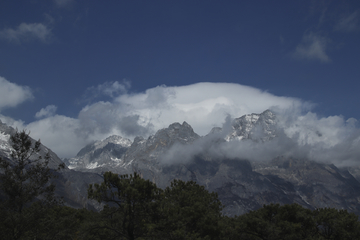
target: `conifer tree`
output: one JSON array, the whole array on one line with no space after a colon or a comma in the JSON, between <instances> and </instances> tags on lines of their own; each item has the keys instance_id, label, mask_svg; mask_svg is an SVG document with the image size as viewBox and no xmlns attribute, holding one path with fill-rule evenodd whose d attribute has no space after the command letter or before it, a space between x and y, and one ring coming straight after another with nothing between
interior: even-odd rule
<instances>
[{"instance_id":1,"label":"conifer tree","mask_svg":"<svg viewBox=\"0 0 360 240\"><path fill-rule=\"evenodd\" d=\"M222 216L221 209L222 211L223 206L218 198L217 193L207 191L204 186L200 186L196 182L192 181L185 182L180 180L175 179L171 183L164 191L164 195L162 203L162 213L164 217L160 225L162 225L165 236L163 239L172 239L176 240L185 239L219 239L220 231L219 222Z\"/></svg>"},{"instance_id":2,"label":"conifer tree","mask_svg":"<svg viewBox=\"0 0 360 240\"><path fill-rule=\"evenodd\" d=\"M3 239L20 239L32 229L36 228L36 224L39 223L39 219L44 211L45 207L58 202L54 195L55 186L50 183L50 179L54 176L54 172L48 167L50 156L48 152L44 158L39 154L41 144L40 140L34 142L25 130L20 132L16 131L10 138L12 148L10 157L11 159L0 158L0 192L1 196L0 209L1 216L0 223L0 228L4 234L0 236ZM64 167L64 165L59 165L59 168Z\"/></svg>"},{"instance_id":3,"label":"conifer tree","mask_svg":"<svg viewBox=\"0 0 360 240\"><path fill-rule=\"evenodd\" d=\"M88 197L107 204L101 213L103 217L92 229L94 233L104 239L126 239L133 240L152 235L157 221L159 200L162 192L156 185L148 180L143 179L140 175L136 173L128 175L120 175L107 171L104 175L104 182L99 184L90 185L88 189Z\"/></svg>"}]
</instances>

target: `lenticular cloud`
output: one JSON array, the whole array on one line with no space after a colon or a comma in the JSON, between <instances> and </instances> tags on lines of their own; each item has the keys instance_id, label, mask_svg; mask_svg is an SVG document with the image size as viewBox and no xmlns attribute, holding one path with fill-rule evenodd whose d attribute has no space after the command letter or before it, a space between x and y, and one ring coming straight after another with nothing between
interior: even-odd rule
<instances>
[{"instance_id":1,"label":"lenticular cloud","mask_svg":"<svg viewBox=\"0 0 360 240\"><path fill-rule=\"evenodd\" d=\"M112 125L112 127L122 132L127 130L121 128L119 124L126 120L124 117L137 116L137 124L142 127L148 128L148 133L166 127L171 123L187 121L199 135L206 135L214 126L220 126L227 115L239 117L245 114L254 113L259 113L267 109L276 107L282 109L297 106L299 107L304 104L298 99L285 97L279 97L252 87L228 83L200 83L191 85L176 87L159 86L155 88L148 89L144 93L132 94L124 94L119 96L114 99L113 103L101 103L101 117L97 117L93 113L92 118L97 120L100 128L103 121L106 121L107 126ZM98 102L83 109L80 113L81 118L99 108ZM142 133L147 132L142 129Z\"/></svg>"},{"instance_id":2,"label":"lenticular cloud","mask_svg":"<svg viewBox=\"0 0 360 240\"><path fill-rule=\"evenodd\" d=\"M213 127L222 127L227 117L236 118L246 114L263 112L267 109L275 110L285 136L273 142L255 146L238 145L234 143L223 150L231 156L241 156L251 159L258 159L262 156L273 156L284 154L288 156L299 156L324 162L332 162L338 165L352 165L360 158L360 152L357 147L360 140L360 132L355 119L345 120L342 116L318 117L315 113L309 112L312 105L299 99L279 96L252 87L229 83L198 83L185 86L159 86L140 93L131 93L127 87L120 91L111 91L111 101L99 101L85 106L79 113L77 118L51 114L43 114L42 118L26 125L19 121L15 121L5 116L0 116L3 121L21 129L25 128L31 131L32 137L36 139L40 138L44 144L53 150L61 157L74 157L80 149L92 141L103 139L113 134L132 139L136 136L146 137L154 133L159 129L168 127L172 123L185 121L191 125L196 133L203 135L208 134ZM92 88L93 91L109 92L107 87L118 86L119 82ZM189 153L198 151L195 149Z\"/></svg>"}]
</instances>

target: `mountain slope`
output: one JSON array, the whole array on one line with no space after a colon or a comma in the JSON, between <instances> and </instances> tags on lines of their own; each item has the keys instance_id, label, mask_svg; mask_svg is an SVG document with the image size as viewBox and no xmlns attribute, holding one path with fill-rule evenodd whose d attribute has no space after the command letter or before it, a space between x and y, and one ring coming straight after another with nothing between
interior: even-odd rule
<instances>
[{"instance_id":1,"label":"mountain slope","mask_svg":"<svg viewBox=\"0 0 360 240\"><path fill-rule=\"evenodd\" d=\"M122 161L124 153L127 151L131 144L131 141L122 137L113 135L101 141L98 141L88 145L81 149L75 158L68 159L65 161L70 168L75 168L82 169L80 168L90 169L97 168L103 166L112 167L110 166L116 165Z\"/></svg>"},{"instance_id":2,"label":"mountain slope","mask_svg":"<svg viewBox=\"0 0 360 240\"><path fill-rule=\"evenodd\" d=\"M238 215L259 208L264 204L275 203L285 204L297 203L308 208L333 207L350 211L360 215L360 186L357 167L349 169L344 168L340 169L331 164L319 163L311 160L280 156L268 161L249 160L228 152L235 147L249 146L275 141L278 137L279 124L275 114L269 110L259 114L249 114L236 119L226 129L215 128L205 137L198 136L189 124L172 123L168 128L162 129L146 139L139 137L135 138L133 142L119 136L111 136L103 140L92 143L80 150L76 157L67 160L70 168L59 172L59 177L54 180L57 188L56 193L64 197L67 205L79 208L85 207L95 209L100 208L98 204L87 199L87 188L90 183L98 183L102 181L102 173L107 170L121 174L126 174L137 172L143 177L152 181L164 189L174 179L180 179L186 181L192 180L219 194L219 198L225 206L223 213L229 215ZM10 148L9 137L15 130L0 122L0 155L9 159ZM49 149L42 145L41 155L50 152L51 156L51 165L54 169L62 161Z\"/></svg>"},{"instance_id":3,"label":"mountain slope","mask_svg":"<svg viewBox=\"0 0 360 240\"><path fill-rule=\"evenodd\" d=\"M137 137L128 149L121 156L121 161L110 165L104 164L98 168L85 169L80 167L75 167L74 169L99 173L109 170L122 174L137 172L146 179L150 179L162 188L168 186L173 179L180 179L186 181L193 180L204 186L210 191L214 191L219 194L219 198L225 206L224 213L228 215L238 215L259 208L264 204L275 203L287 204L295 202L309 208L330 207L342 208L360 214L359 202L360 196L360 183L345 169L339 169L333 165L315 162L308 159L300 159L281 157L268 161L247 160L224 152L217 146L249 142L256 144L275 140L277 136L278 122L274 113L268 110L260 114L251 114L243 116L234 120L228 129L215 128L206 137L201 137L194 132L190 125L185 122L183 124L175 123L166 128L160 130L154 135L146 139ZM99 157L92 159L93 162L104 163L104 158ZM94 150L89 149L88 153L83 148L82 153L86 155Z\"/></svg>"},{"instance_id":4,"label":"mountain slope","mask_svg":"<svg viewBox=\"0 0 360 240\"><path fill-rule=\"evenodd\" d=\"M100 206L94 201L89 201L87 198L87 188L90 183L98 183L102 182L103 178L99 174L93 173L85 173L71 170L67 168L61 170L56 173L57 177L51 180L56 186L55 195L63 197L65 204L72 207L81 208L85 207L92 209L96 209ZM10 154L12 149L11 144L9 140L11 135L15 133L15 129L4 124L0 120L0 157L1 157L9 161L12 161ZM63 163L61 159L53 152L48 148L41 143L39 155L41 155L43 160L45 156L48 152L50 156L49 163L49 168L54 170L58 168L59 164ZM33 143L36 140L31 139ZM38 158L38 155L34 157ZM1 169L0 174L2 174Z\"/></svg>"}]
</instances>

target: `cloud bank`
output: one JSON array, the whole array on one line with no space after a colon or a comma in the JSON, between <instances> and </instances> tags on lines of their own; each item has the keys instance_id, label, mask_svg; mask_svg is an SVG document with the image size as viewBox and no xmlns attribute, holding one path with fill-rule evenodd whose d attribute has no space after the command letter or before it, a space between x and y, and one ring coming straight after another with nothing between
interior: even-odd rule
<instances>
[{"instance_id":1,"label":"cloud bank","mask_svg":"<svg viewBox=\"0 0 360 240\"><path fill-rule=\"evenodd\" d=\"M310 112L303 114L295 108L285 109L287 110L273 109L277 116L276 137L270 141L259 141L245 140L239 141L235 140L228 142L218 141L231 132L231 123L232 119L228 118L223 124L222 131L209 135L196 141L190 145L174 144L161 159L162 163L167 164L176 164L191 161L195 156L203 154L211 156L215 158L245 159L255 161L268 161L280 156L302 159L308 159L323 163L330 163L339 166L358 166L360 158L360 151L358 147L360 143L360 131L357 120L353 119L345 120L342 116L319 117L317 114Z\"/></svg>"},{"instance_id":2,"label":"cloud bank","mask_svg":"<svg viewBox=\"0 0 360 240\"><path fill-rule=\"evenodd\" d=\"M311 111L311 104L295 98L279 96L251 87L232 83L200 83L184 86L159 86L140 93L129 93L130 84L114 82L104 84L91 88L92 92L108 96L112 100L106 101L99 101L86 105L79 113L77 118L72 118L56 114L56 106L50 105L38 111L34 116L39 119L25 125L21 120L16 121L6 116L0 116L1 121L20 129L26 128L31 131L32 138L39 139L61 157L74 157L80 149L92 141L102 139L114 134L132 139L136 136L148 137L160 129L168 127L172 123L185 121L191 125L196 133L203 136L208 134L213 127L222 127L224 131L231 129L231 120L246 114L255 113L260 113L267 109L272 109L277 115L279 123L277 131L279 136L272 141L254 144L250 141L240 142L236 141L224 144L211 145L212 137L203 138L190 147L176 146L168 152L167 158L173 162L189 160L195 155L204 152L215 155L235 158L243 158L255 160L267 160L280 155L311 159L323 162L329 162L339 165L351 165L357 163L360 158L360 152L358 148L360 141L360 131L357 120L353 119L346 120L341 116L320 117ZM22 98L15 98L19 103L31 97L29 89L11 83L1 78L3 84L11 85ZM3 106L10 106L10 95L0 95L9 102ZM223 132L218 134L227 134Z\"/></svg>"},{"instance_id":3,"label":"cloud bank","mask_svg":"<svg viewBox=\"0 0 360 240\"><path fill-rule=\"evenodd\" d=\"M286 108L293 106L301 107L305 105L298 99L287 97L280 97L252 87L229 83L200 83L184 86L159 86L140 93L129 93L129 83L112 82L99 85L90 89L91 93L110 96L111 101L99 101L85 106L79 113L77 118L71 118L55 114L56 107L51 105L35 113L36 117L41 119L25 125L20 121L16 121L3 117L2 120L19 128L25 128L29 130L34 138L40 138L42 142L62 157L73 157L87 143L107 137L112 134L120 135L131 139L138 135L146 137L175 122L188 122L199 135L206 135L214 126L220 126L228 114L239 117L245 114L261 112L271 107Z\"/></svg>"}]
</instances>

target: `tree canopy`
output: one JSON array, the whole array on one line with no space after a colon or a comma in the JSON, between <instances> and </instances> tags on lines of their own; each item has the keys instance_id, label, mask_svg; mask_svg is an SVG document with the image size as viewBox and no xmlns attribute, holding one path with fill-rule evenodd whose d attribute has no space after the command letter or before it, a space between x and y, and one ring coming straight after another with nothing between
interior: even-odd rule
<instances>
[{"instance_id":1,"label":"tree canopy","mask_svg":"<svg viewBox=\"0 0 360 240\"><path fill-rule=\"evenodd\" d=\"M12 148L11 153L11 159L0 158L0 169L2 170L0 176L0 192L1 196L0 211L1 212L0 227L3 233L0 237L4 239L21 239L25 233L31 231L37 227L38 220L44 212L45 207L57 203L58 199L54 195L55 186L49 180L55 176L53 171L48 166L50 157L48 153L44 158L39 154L41 145L40 140L35 142L29 137L29 133L24 130L20 132L16 131L10 138Z\"/></svg>"},{"instance_id":2,"label":"tree canopy","mask_svg":"<svg viewBox=\"0 0 360 240\"><path fill-rule=\"evenodd\" d=\"M103 173L104 181L100 184L90 184L88 190L88 198L97 200L103 209L98 212L85 209L74 209L61 204L54 195L55 186L50 182L54 175L54 170L48 168L49 154L44 157L39 156L40 148L40 141L33 142L24 130L14 134L11 138L12 147L11 160L0 158L0 239L81 239L98 240L117 239L142 240L159 239L182 240L209 240L213 239L236 240L240 239L257 240L273 240L284 239L289 240L312 239L360 239L360 222L355 214L333 208L307 209L297 204L280 205L276 204L265 205L260 209L246 213L240 216L230 217L222 215L222 205L218 198L217 193L207 191L205 187L199 185L193 181L186 182L175 179L164 189L158 188L155 183L142 178L140 174L120 175L110 172Z\"/></svg>"}]
</instances>

